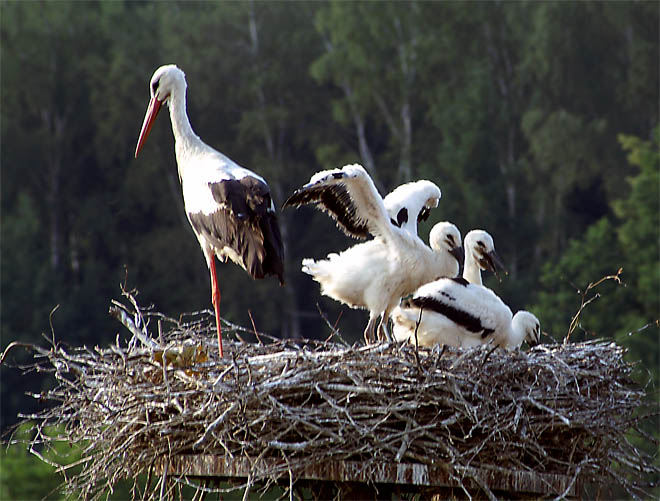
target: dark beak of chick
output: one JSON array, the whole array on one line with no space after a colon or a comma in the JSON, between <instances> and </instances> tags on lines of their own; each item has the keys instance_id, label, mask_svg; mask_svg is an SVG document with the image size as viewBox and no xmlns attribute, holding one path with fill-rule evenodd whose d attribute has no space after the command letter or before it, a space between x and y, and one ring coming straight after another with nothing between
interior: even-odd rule
<instances>
[{"instance_id":1,"label":"dark beak of chick","mask_svg":"<svg viewBox=\"0 0 660 501\"><path fill-rule=\"evenodd\" d=\"M464 252L464 248L461 246L456 246L458 247L454 247L449 251L452 256L456 259L459 264L459 275L460 277L462 273L462 269L464 262L465 255Z\"/></svg>"},{"instance_id":2,"label":"dark beak of chick","mask_svg":"<svg viewBox=\"0 0 660 501\"><path fill-rule=\"evenodd\" d=\"M479 260L479 264L486 270L490 271L495 274L495 275L501 283L502 279L498 273L498 268L504 272L504 274L508 274L508 273L503 263L497 254L494 250L482 255Z\"/></svg>"}]
</instances>

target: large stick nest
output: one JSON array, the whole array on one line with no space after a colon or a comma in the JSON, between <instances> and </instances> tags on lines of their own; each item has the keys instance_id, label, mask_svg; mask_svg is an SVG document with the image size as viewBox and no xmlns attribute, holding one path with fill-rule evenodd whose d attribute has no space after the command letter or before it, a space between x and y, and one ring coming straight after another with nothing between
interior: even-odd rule
<instances>
[{"instance_id":1,"label":"large stick nest","mask_svg":"<svg viewBox=\"0 0 660 501\"><path fill-rule=\"evenodd\" d=\"M240 327L225 328L236 340L226 339L224 359L218 357L212 316L202 313L175 320L156 313L140 310L134 300L132 308L115 303L114 314L135 334L129 343L116 343L107 348L68 347L54 342L48 349L31 345L35 359L23 369L52 372L56 386L35 396L53 405L30 417L37 432L34 443L62 440L85 445L81 472L68 480L66 489L90 499L121 479L151 472L159 458L200 453L255 461L249 483L264 482L286 476L294 479L304 464L334 461L359 461L366 465L397 462L444 466L460 486L474 468L499 471L506 469L565 475L569 478L624 486L632 496L643 495L642 476L659 472L650 460L630 443L628 437L649 414L643 414L645 392L631 379L632 365L624 360L625 349L609 341L545 345L526 351L508 352L486 346L468 350L451 348L426 350L383 344L360 347L340 343L284 340L254 343L242 342ZM60 425L64 435L50 437L45 431L49 425ZM271 459L269 471L255 466L265 459Z\"/></svg>"}]
</instances>

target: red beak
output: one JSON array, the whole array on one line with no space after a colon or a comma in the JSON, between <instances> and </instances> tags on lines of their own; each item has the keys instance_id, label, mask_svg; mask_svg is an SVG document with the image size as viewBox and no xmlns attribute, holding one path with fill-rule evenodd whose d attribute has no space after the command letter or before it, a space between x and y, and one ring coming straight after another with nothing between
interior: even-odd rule
<instances>
[{"instance_id":1,"label":"red beak","mask_svg":"<svg viewBox=\"0 0 660 501\"><path fill-rule=\"evenodd\" d=\"M149 134L157 115L160 110L162 103L154 96L150 100L139 137L135 153L136 158L141 150Z\"/></svg>"}]
</instances>

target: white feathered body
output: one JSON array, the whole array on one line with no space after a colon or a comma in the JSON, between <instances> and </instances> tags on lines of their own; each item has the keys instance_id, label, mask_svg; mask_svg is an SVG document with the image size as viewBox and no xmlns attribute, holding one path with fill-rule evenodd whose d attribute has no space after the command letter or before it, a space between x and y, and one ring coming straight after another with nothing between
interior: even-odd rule
<instances>
[{"instance_id":1,"label":"white feathered body","mask_svg":"<svg viewBox=\"0 0 660 501\"><path fill-rule=\"evenodd\" d=\"M492 290L480 285L468 283L464 280L441 279L420 287L414 294L412 298L394 310L392 317L394 324L393 334L398 341L415 342L414 335L416 325L418 321L417 336L419 345L426 346L441 344L466 348L486 343L492 343L502 346L509 346L514 339L512 327L512 311ZM420 322L420 307L422 312Z\"/></svg>"},{"instance_id":2,"label":"white feathered body","mask_svg":"<svg viewBox=\"0 0 660 501\"><path fill-rule=\"evenodd\" d=\"M434 251L417 238L398 228L394 230L397 235L396 245L391 245L381 237L352 247L338 254L333 252L325 259L317 261L310 259L303 260L302 270L313 277L321 286L321 293L354 308L364 308L370 310L372 322L381 312L386 319L399 302L401 297L411 293L421 285L436 278L444 276L455 276L458 272L458 261L444 247L438 247ZM460 242L460 234L456 228L448 223L437 223L439 228L457 235L453 240Z\"/></svg>"}]
</instances>

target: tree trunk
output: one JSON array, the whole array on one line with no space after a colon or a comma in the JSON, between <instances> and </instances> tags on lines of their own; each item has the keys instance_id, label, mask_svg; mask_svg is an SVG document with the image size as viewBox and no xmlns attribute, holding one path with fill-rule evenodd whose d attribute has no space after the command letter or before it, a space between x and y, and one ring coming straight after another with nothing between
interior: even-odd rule
<instances>
[{"instance_id":1,"label":"tree trunk","mask_svg":"<svg viewBox=\"0 0 660 501\"><path fill-rule=\"evenodd\" d=\"M285 137L285 124L274 124L274 128L279 130L277 142L275 139L276 135L273 131L273 125L269 123L266 112L267 104L267 98L263 87L259 86L256 91L257 107L260 114L262 129L262 134L267 153L274 168L274 172L282 172L282 148ZM298 309L297 299L294 288L289 286L285 288L283 297L285 315L281 315L280 331L283 337L297 338L301 336L300 320L297 313ZM259 30L256 20L254 0L250 0L249 19L250 49L254 64L258 64L259 50ZM282 238L285 248L289 247L290 239L288 219L280 214L278 220ZM278 199L283 199L283 189L278 176L274 176L269 183L273 194Z\"/></svg>"},{"instance_id":2,"label":"tree trunk","mask_svg":"<svg viewBox=\"0 0 660 501\"><path fill-rule=\"evenodd\" d=\"M500 172L504 179L507 207L507 231L511 234L515 233L517 218L516 196L517 190L515 175L517 160L516 140L518 132L518 92L513 77L513 71L512 58L506 45L505 21L494 15L493 20L484 22L484 32L487 45L487 51L490 58L493 75L503 103L506 119L506 137L498 141L499 149L498 155L499 159L498 164ZM517 246L513 245L510 249L507 249L509 272L514 281L517 275L518 257L516 250ZM499 26L491 27L491 23L499 23ZM500 9L499 3L495 8Z\"/></svg>"}]
</instances>

